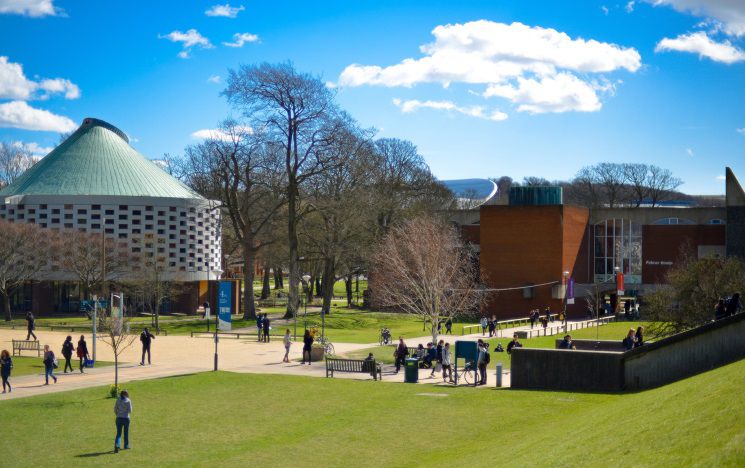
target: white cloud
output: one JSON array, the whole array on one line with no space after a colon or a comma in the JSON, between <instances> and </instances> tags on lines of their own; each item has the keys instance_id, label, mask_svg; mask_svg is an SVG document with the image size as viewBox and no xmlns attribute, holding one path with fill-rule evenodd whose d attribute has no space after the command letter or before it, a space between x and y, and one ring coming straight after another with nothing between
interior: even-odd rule
<instances>
[{"instance_id":1,"label":"white cloud","mask_svg":"<svg viewBox=\"0 0 745 468\"><path fill-rule=\"evenodd\" d=\"M207 80L207 82L214 83L220 83L221 79L222 78L218 75L211 75Z\"/></svg>"},{"instance_id":2,"label":"white cloud","mask_svg":"<svg viewBox=\"0 0 745 468\"><path fill-rule=\"evenodd\" d=\"M233 42L223 42L223 45L230 47L236 47L240 48L246 43L255 42L259 40L259 36L254 34L248 33L237 33L233 35Z\"/></svg>"},{"instance_id":3,"label":"white cloud","mask_svg":"<svg viewBox=\"0 0 745 468\"><path fill-rule=\"evenodd\" d=\"M80 91L77 85L66 79L59 78L49 79L44 79L39 82L28 79L24 74L22 64L10 62L7 56L0 56L0 99L14 99L27 100L37 98L43 99L54 93L64 93L65 98L70 99L76 99L80 97ZM46 93L36 96L36 91L45 91Z\"/></svg>"},{"instance_id":4,"label":"white cloud","mask_svg":"<svg viewBox=\"0 0 745 468\"><path fill-rule=\"evenodd\" d=\"M592 112L601 109L601 104L596 92L597 88L569 73L563 72L554 76L544 77L539 79L529 78L518 78L516 84L490 85L484 93L484 97L503 97L518 105L517 110L534 114L551 112L560 113L570 111Z\"/></svg>"},{"instance_id":5,"label":"white cloud","mask_svg":"<svg viewBox=\"0 0 745 468\"><path fill-rule=\"evenodd\" d=\"M556 73L557 69L566 69L581 72L608 72L624 69L634 72L641 66L641 58L636 50L594 40L572 39L567 34L551 29L529 26L519 23L506 24L480 20L463 24L438 26L432 31L436 41L419 48L426 55L419 59L408 58L398 64L386 67L353 64L345 68L339 79L339 84L346 86L377 85L390 86L412 86L419 83L434 82L446 85L452 82L479 83L496 83L528 73L547 75Z\"/></svg>"},{"instance_id":6,"label":"white cloud","mask_svg":"<svg viewBox=\"0 0 745 468\"><path fill-rule=\"evenodd\" d=\"M608 16L609 12L609 10L607 6L603 5L599 8L601 8L601 10L605 16Z\"/></svg>"},{"instance_id":7,"label":"white cloud","mask_svg":"<svg viewBox=\"0 0 745 468\"><path fill-rule=\"evenodd\" d=\"M17 141L13 142L13 146L24 150L30 154L35 157L41 157L45 156L51 152L55 148L52 146L44 147L35 142L23 142Z\"/></svg>"},{"instance_id":8,"label":"white cloud","mask_svg":"<svg viewBox=\"0 0 745 468\"><path fill-rule=\"evenodd\" d=\"M722 29L726 34L738 37L745 35L745 2L741 0L645 0L656 6L669 6L678 11L689 13L696 16L712 18L718 21L722 24Z\"/></svg>"},{"instance_id":9,"label":"white cloud","mask_svg":"<svg viewBox=\"0 0 745 468\"><path fill-rule=\"evenodd\" d=\"M717 177L716 175L716 180L720 181L724 181L726 180L726 176L724 175L718 175Z\"/></svg>"},{"instance_id":10,"label":"white cloud","mask_svg":"<svg viewBox=\"0 0 745 468\"><path fill-rule=\"evenodd\" d=\"M687 155L692 157L693 155L694 157L694 151L690 148L686 148L686 153Z\"/></svg>"},{"instance_id":11,"label":"white cloud","mask_svg":"<svg viewBox=\"0 0 745 468\"><path fill-rule=\"evenodd\" d=\"M403 101L397 98L392 101L403 113L410 113L422 108L426 108L440 110L451 111L478 118L496 121L506 120L508 115L498 110L487 111L483 106L470 106L462 107L457 105L450 101L436 101L428 100L426 101L412 100Z\"/></svg>"},{"instance_id":12,"label":"white cloud","mask_svg":"<svg viewBox=\"0 0 745 468\"><path fill-rule=\"evenodd\" d=\"M655 49L656 52L669 51L675 51L697 53L700 58L708 58L714 61L729 64L745 61L745 51L736 47L726 40L722 42L716 42L709 37L706 32L701 31L693 33L680 35L675 39L664 38L658 43Z\"/></svg>"},{"instance_id":13,"label":"white cloud","mask_svg":"<svg viewBox=\"0 0 745 468\"><path fill-rule=\"evenodd\" d=\"M192 138L206 140L232 141L235 136L240 136L241 133L245 133L249 134L253 133L253 129L249 126L236 126L234 134L228 133L221 129L201 129L196 131L191 134Z\"/></svg>"},{"instance_id":14,"label":"white cloud","mask_svg":"<svg viewBox=\"0 0 745 468\"><path fill-rule=\"evenodd\" d=\"M181 58L189 58L192 47L198 46L204 49L210 49L214 47L208 39L200 34L196 29L193 28L183 32L176 30L166 35L159 35L159 39L166 39L176 43L181 43L183 48L184 49L177 54Z\"/></svg>"},{"instance_id":15,"label":"white cloud","mask_svg":"<svg viewBox=\"0 0 745 468\"><path fill-rule=\"evenodd\" d=\"M217 4L205 11L205 15L213 17L219 17L236 18L239 12L245 10L245 6L241 5L237 7L232 7L228 4L221 5Z\"/></svg>"},{"instance_id":16,"label":"white cloud","mask_svg":"<svg viewBox=\"0 0 745 468\"><path fill-rule=\"evenodd\" d=\"M741 133L739 134L745 135L745 127L741 128L736 129L736 132Z\"/></svg>"},{"instance_id":17,"label":"white cloud","mask_svg":"<svg viewBox=\"0 0 745 468\"><path fill-rule=\"evenodd\" d=\"M625 6L625 11L628 13L632 13L634 10L635 4L635 0L630 0L632 1L628 1Z\"/></svg>"},{"instance_id":18,"label":"white cloud","mask_svg":"<svg viewBox=\"0 0 745 468\"><path fill-rule=\"evenodd\" d=\"M529 112L563 112L569 110L599 110L601 105L592 79L584 80L574 74L606 73L621 70L636 72L641 66L641 57L635 49L589 39L573 38L554 29L528 26L520 23L506 24L483 20L473 22L437 26L432 32L436 41L419 47L424 57L404 59L396 65L386 66L351 64L339 75L338 84L344 86L380 85L390 87L409 87L422 83L439 83L446 87L455 82L487 85L503 92L491 91L491 95L505 97L522 105L517 109ZM568 84L569 90L555 89Z\"/></svg>"},{"instance_id":19,"label":"white cloud","mask_svg":"<svg viewBox=\"0 0 745 468\"><path fill-rule=\"evenodd\" d=\"M20 101L13 101L0 104L0 127L9 127L29 130L46 131L50 131L62 133L74 130L77 126L72 120L66 117L54 114L48 111L31 107L26 102Z\"/></svg>"},{"instance_id":20,"label":"white cloud","mask_svg":"<svg viewBox=\"0 0 745 468\"><path fill-rule=\"evenodd\" d=\"M0 0L0 14L16 14L33 17L55 16L61 13L61 10L54 6L53 0Z\"/></svg>"}]
</instances>

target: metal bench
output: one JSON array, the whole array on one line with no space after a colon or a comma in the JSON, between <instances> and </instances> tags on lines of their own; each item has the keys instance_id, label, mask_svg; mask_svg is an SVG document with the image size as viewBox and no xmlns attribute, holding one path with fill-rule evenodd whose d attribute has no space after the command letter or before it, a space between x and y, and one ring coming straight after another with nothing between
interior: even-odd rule
<instances>
[{"instance_id":1,"label":"metal bench","mask_svg":"<svg viewBox=\"0 0 745 468\"><path fill-rule=\"evenodd\" d=\"M39 341L19 340L12 340L13 356L16 356L16 351L18 351L18 356L21 356L21 350L37 351L37 356L40 356L40 348Z\"/></svg>"},{"instance_id":2,"label":"metal bench","mask_svg":"<svg viewBox=\"0 0 745 468\"><path fill-rule=\"evenodd\" d=\"M348 359L326 358L326 377L333 377L334 372L361 373L373 376L374 380L382 379L382 370L381 365L374 360L358 360Z\"/></svg>"}]
</instances>

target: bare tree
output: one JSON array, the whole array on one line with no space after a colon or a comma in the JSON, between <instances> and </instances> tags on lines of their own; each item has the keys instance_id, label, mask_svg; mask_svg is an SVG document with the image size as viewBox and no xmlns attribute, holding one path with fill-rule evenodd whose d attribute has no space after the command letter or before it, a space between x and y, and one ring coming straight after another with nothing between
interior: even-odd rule
<instances>
[{"instance_id":1,"label":"bare tree","mask_svg":"<svg viewBox=\"0 0 745 468\"><path fill-rule=\"evenodd\" d=\"M21 174L34 165L35 161L32 154L24 145L17 142L0 142L0 188L8 185L14 182Z\"/></svg>"},{"instance_id":2,"label":"bare tree","mask_svg":"<svg viewBox=\"0 0 745 468\"><path fill-rule=\"evenodd\" d=\"M334 164L334 155L325 150L335 135L337 128L345 123L337 119L338 110L332 93L321 80L316 77L296 71L291 63L273 64L264 63L256 66L242 66L237 70L230 70L224 94L232 104L240 108L251 121L251 126L264 132L268 140L282 150L286 177L286 187L289 263L289 293L286 318L296 315L299 304L298 292L300 276L298 246L298 222L302 215L301 198L301 189L305 182Z\"/></svg>"},{"instance_id":3,"label":"bare tree","mask_svg":"<svg viewBox=\"0 0 745 468\"><path fill-rule=\"evenodd\" d=\"M649 166L645 164L637 163L622 164L624 179L630 190L633 197L633 203L638 207L648 198L650 189L648 184Z\"/></svg>"},{"instance_id":4,"label":"bare tree","mask_svg":"<svg viewBox=\"0 0 745 468\"><path fill-rule=\"evenodd\" d=\"M104 295L103 282L117 280L127 269L128 260L125 254L117 249L115 241L101 234L88 233L77 231L65 231L63 235L65 240L60 246L63 253L61 257L61 269L75 276L82 286L84 297L89 298L91 292L99 288Z\"/></svg>"},{"instance_id":5,"label":"bare tree","mask_svg":"<svg viewBox=\"0 0 745 468\"><path fill-rule=\"evenodd\" d=\"M285 180L280 150L277 145L266 141L263 135L233 120L227 120L221 126L220 138L209 140L199 145L187 148L182 170L186 175L187 183L205 196L219 200L229 222L226 239L233 238L240 249L244 266L244 317L248 319L255 318L255 305L253 293L253 284L256 256L261 249L274 241L264 235L276 220L277 211L286 203L282 190Z\"/></svg>"},{"instance_id":6,"label":"bare tree","mask_svg":"<svg viewBox=\"0 0 745 468\"><path fill-rule=\"evenodd\" d=\"M53 236L46 235L37 225L22 223L12 223L0 219L0 294L3 299L6 321L12 321L12 313L10 301L10 296L16 289L21 287L27 282L32 281L35 277L47 264L47 257L50 246L54 241Z\"/></svg>"},{"instance_id":7,"label":"bare tree","mask_svg":"<svg viewBox=\"0 0 745 468\"><path fill-rule=\"evenodd\" d=\"M647 182L650 201L653 207L662 201L678 188L683 182L681 179L673 176L670 170L661 168L657 166L653 165L649 167L649 173Z\"/></svg>"},{"instance_id":8,"label":"bare tree","mask_svg":"<svg viewBox=\"0 0 745 468\"><path fill-rule=\"evenodd\" d=\"M478 274L473 250L463 244L454 227L430 217L419 217L407 221L390 229L378 247L373 259L373 269L371 273L371 287L376 301L385 306L399 308L405 312L419 316L430 323L433 342L437 341L438 332L437 325L441 319L450 318L466 312L477 310L481 296L478 289Z\"/></svg>"},{"instance_id":9,"label":"bare tree","mask_svg":"<svg viewBox=\"0 0 745 468\"><path fill-rule=\"evenodd\" d=\"M138 335L130 331L130 319L123 314L119 315L110 308L104 309L98 314L97 330L99 338L107 345L111 348L114 355L114 385L118 389L118 371L119 359L122 353L133 344Z\"/></svg>"}]
</instances>

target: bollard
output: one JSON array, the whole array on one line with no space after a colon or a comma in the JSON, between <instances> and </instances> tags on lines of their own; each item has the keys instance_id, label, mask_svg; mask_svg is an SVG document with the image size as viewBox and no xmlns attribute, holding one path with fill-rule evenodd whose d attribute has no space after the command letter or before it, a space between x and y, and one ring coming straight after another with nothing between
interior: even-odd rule
<instances>
[{"instance_id":1,"label":"bollard","mask_svg":"<svg viewBox=\"0 0 745 468\"><path fill-rule=\"evenodd\" d=\"M500 363L497 363L496 370L496 386L497 388L502 387L502 373L503 365L500 361Z\"/></svg>"}]
</instances>

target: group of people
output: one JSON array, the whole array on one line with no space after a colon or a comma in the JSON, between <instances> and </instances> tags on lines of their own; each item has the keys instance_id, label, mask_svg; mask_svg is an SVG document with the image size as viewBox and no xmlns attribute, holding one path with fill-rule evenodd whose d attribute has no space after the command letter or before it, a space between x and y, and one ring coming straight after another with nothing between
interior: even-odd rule
<instances>
[{"instance_id":1,"label":"group of people","mask_svg":"<svg viewBox=\"0 0 745 468\"><path fill-rule=\"evenodd\" d=\"M482 329L482 336L485 336L487 329L489 333L489 337L496 336L497 321L495 315L488 319L486 316L482 316L480 321L480 325Z\"/></svg>"},{"instance_id":2,"label":"group of people","mask_svg":"<svg viewBox=\"0 0 745 468\"><path fill-rule=\"evenodd\" d=\"M453 358L450 346L450 344L440 339L436 346L431 342L427 343L426 350L421 343L411 355L419 360L419 368L426 369L431 369L430 377L434 377L440 371L444 382L453 382L452 363ZM405 343L403 337L399 337L399 342L394 351L396 374L400 371L401 366L409 355L409 349Z\"/></svg>"},{"instance_id":3,"label":"group of people","mask_svg":"<svg viewBox=\"0 0 745 468\"><path fill-rule=\"evenodd\" d=\"M628 332L627 335L622 341L623 346L624 350L628 351L633 349L637 347L643 346L644 342L644 326L639 326L635 331L632 327Z\"/></svg>"},{"instance_id":4,"label":"group of people","mask_svg":"<svg viewBox=\"0 0 745 468\"><path fill-rule=\"evenodd\" d=\"M552 312L549 306L544 309L544 314L542 317L539 309L534 309L529 312L528 316L530 323L531 329L539 323L545 330L548 327L549 323L553 323L558 317ZM564 323L566 322L566 315L563 313L559 313L558 318L559 322Z\"/></svg>"},{"instance_id":5,"label":"group of people","mask_svg":"<svg viewBox=\"0 0 745 468\"><path fill-rule=\"evenodd\" d=\"M740 300L740 293L735 293L729 299L720 298L714 308L715 310L715 321L738 313L741 311L742 307Z\"/></svg>"},{"instance_id":6,"label":"group of people","mask_svg":"<svg viewBox=\"0 0 745 468\"><path fill-rule=\"evenodd\" d=\"M262 314L257 314L256 322L257 330L257 338L259 342L270 342L270 332L271 328L270 324L271 322L266 313Z\"/></svg>"}]
</instances>

